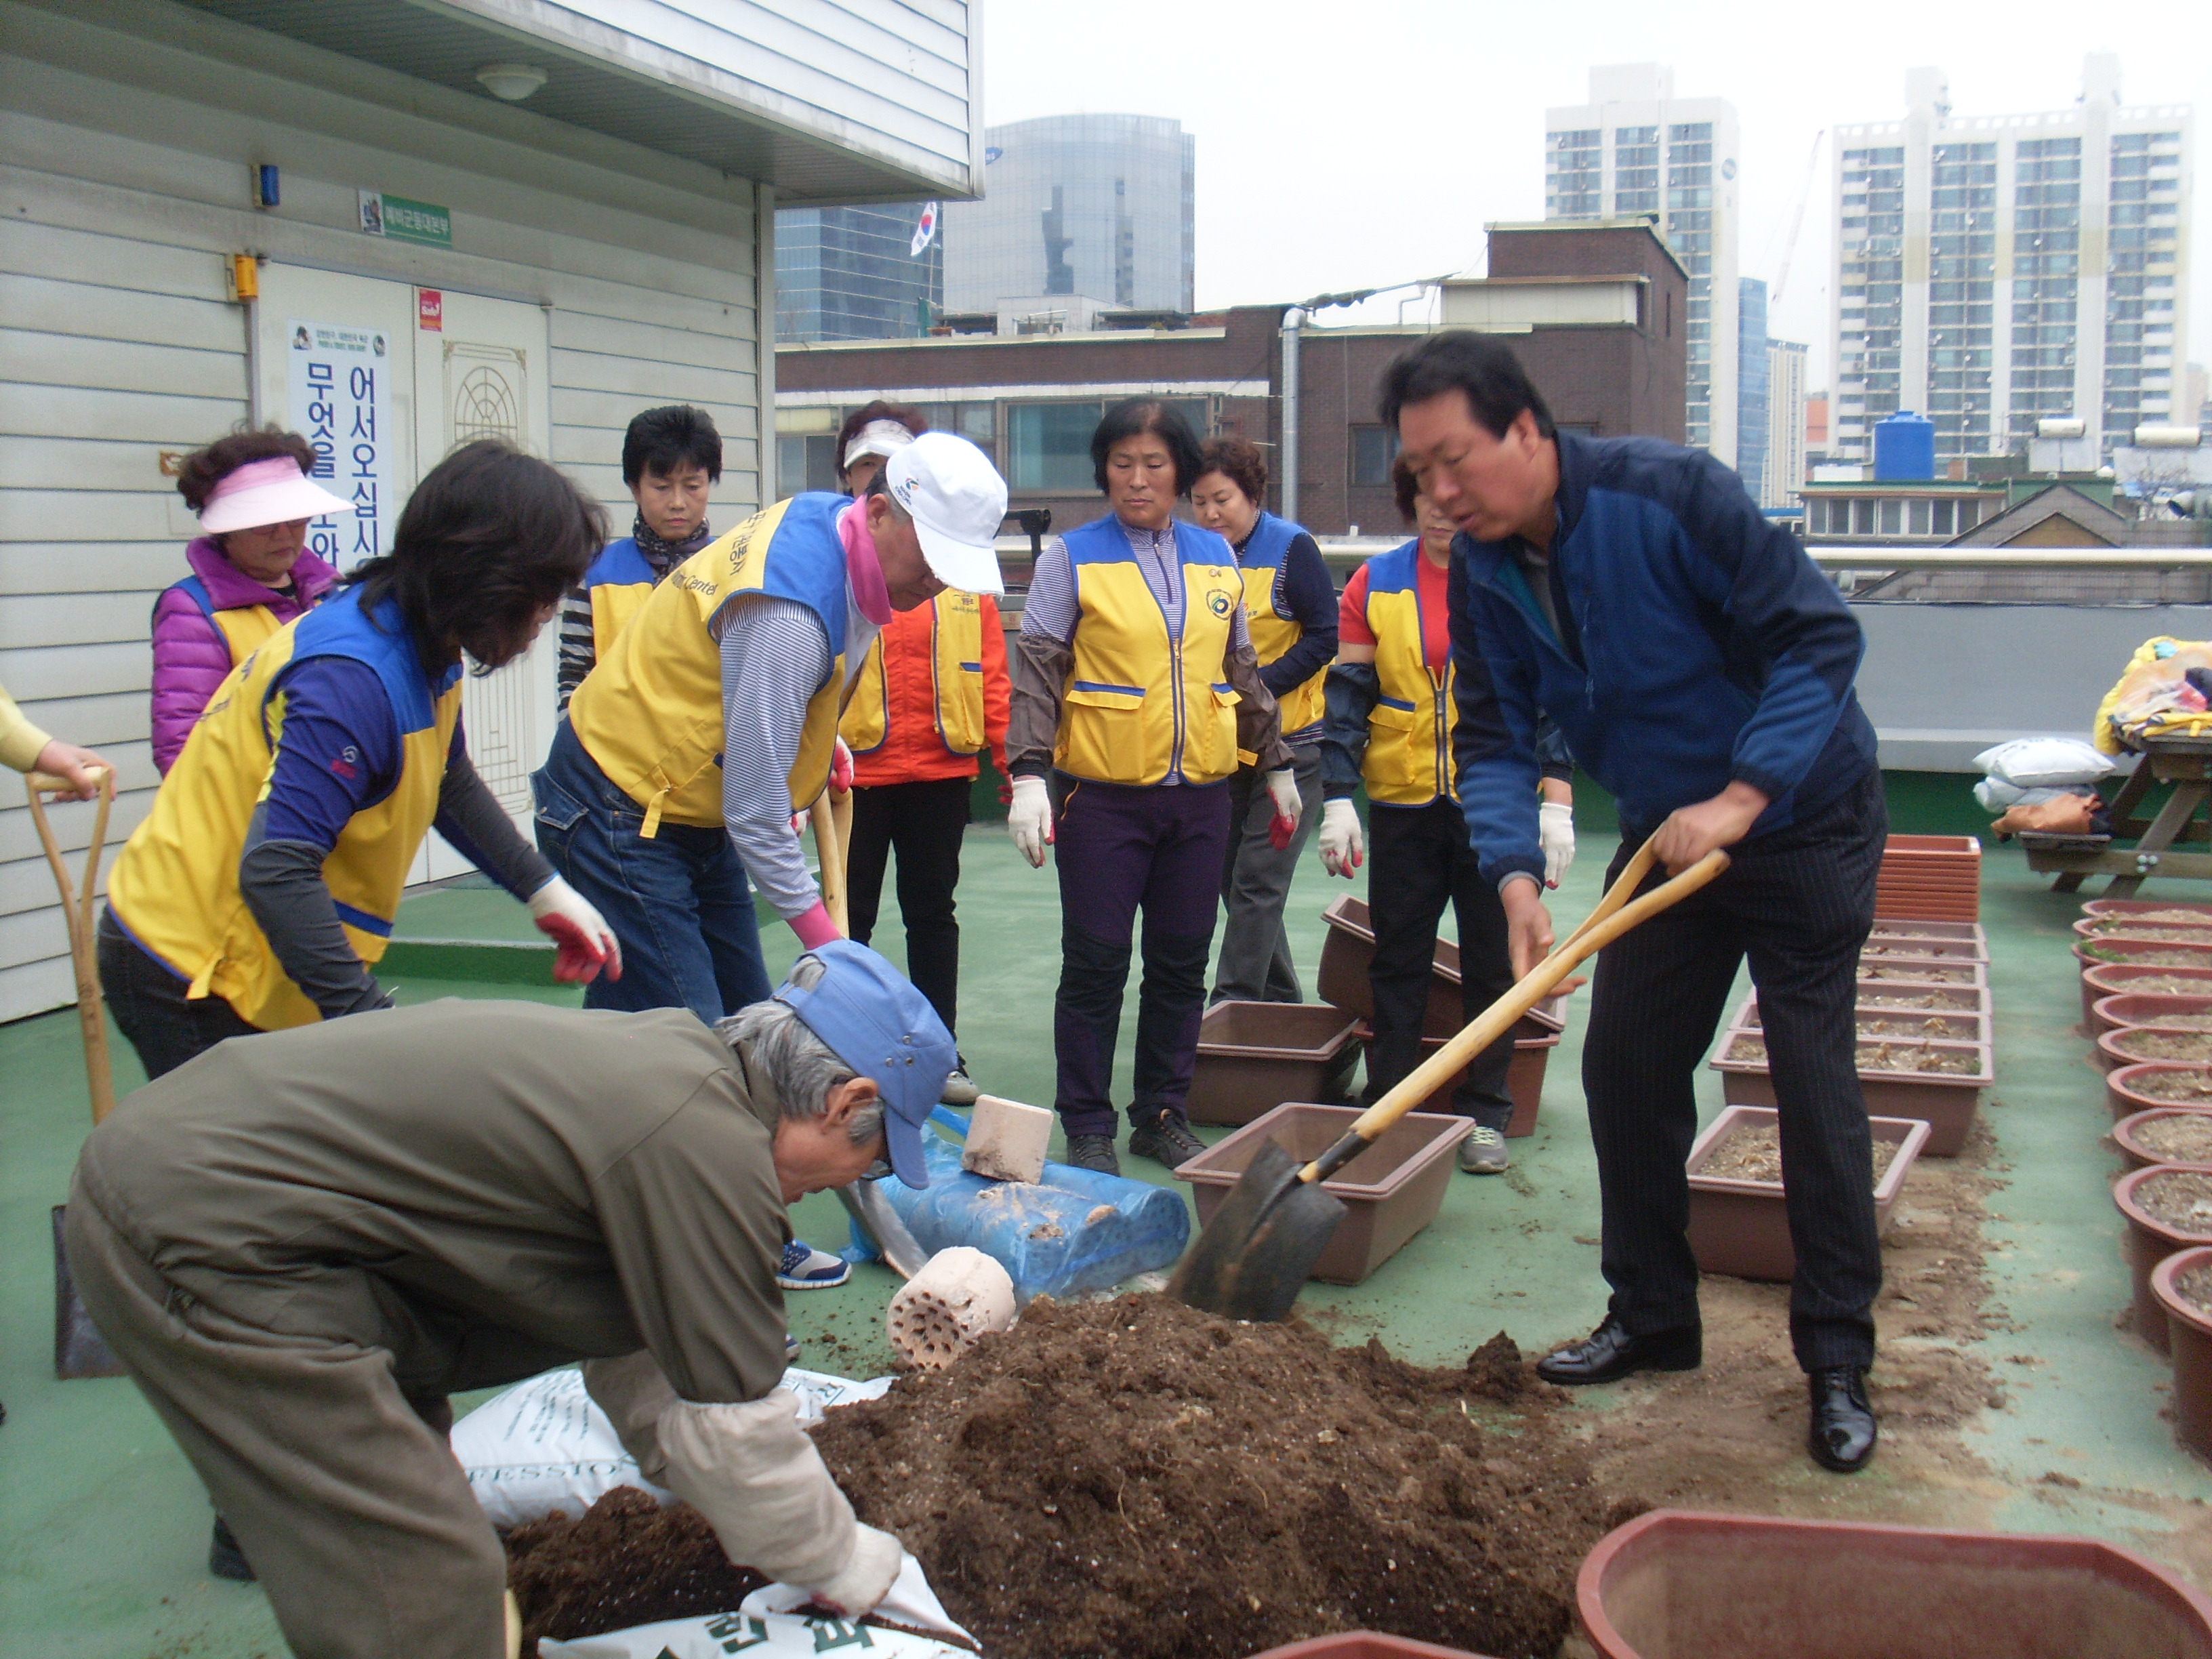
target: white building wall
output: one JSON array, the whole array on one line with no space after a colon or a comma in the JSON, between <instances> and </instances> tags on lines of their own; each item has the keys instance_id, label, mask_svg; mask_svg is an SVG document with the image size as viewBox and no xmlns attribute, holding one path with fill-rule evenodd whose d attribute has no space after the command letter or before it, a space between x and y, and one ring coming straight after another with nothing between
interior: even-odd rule
<instances>
[{"instance_id":1,"label":"white building wall","mask_svg":"<svg viewBox=\"0 0 2212 1659\"><path fill-rule=\"evenodd\" d=\"M1801 343L1770 339L1767 352L1769 386L1767 460L1761 507L1778 507L1796 504L1800 485L1805 481L1806 452L1805 378L1808 347Z\"/></svg>"},{"instance_id":2,"label":"white building wall","mask_svg":"<svg viewBox=\"0 0 2212 1659\"><path fill-rule=\"evenodd\" d=\"M40 8L0 3L0 670L32 720L118 761L121 790L111 847L144 817L156 779L148 745L149 615L158 590L187 573L182 549L197 527L160 468L160 453L205 443L248 412L246 313L228 296L224 270L234 252L407 285L528 302L544 314L550 425L541 445L627 528L632 509L618 474L622 428L640 408L680 399L708 407L725 437L726 464L713 512L725 526L763 499L759 436L774 383L756 305L772 255L770 192L721 174L264 36L226 57L186 52ZM64 930L26 807L0 789L0 1020L72 1000ZM450 206L452 250L364 236L356 219L362 187ZM249 205L252 167L280 166L283 203L270 213ZM60 811L68 843L81 848L90 813Z\"/></svg>"}]
</instances>

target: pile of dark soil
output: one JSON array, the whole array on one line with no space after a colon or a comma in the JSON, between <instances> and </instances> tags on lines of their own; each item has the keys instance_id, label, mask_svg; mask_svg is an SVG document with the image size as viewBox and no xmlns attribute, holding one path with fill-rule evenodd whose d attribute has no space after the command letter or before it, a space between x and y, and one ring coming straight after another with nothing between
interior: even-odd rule
<instances>
[{"instance_id":1,"label":"pile of dark soil","mask_svg":"<svg viewBox=\"0 0 2212 1659\"><path fill-rule=\"evenodd\" d=\"M1378 1344L1340 1350L1304 1324L1243 1326L1153 1295L1068 1306L1039 1300L1010 1334L988 1339L943 1373L902 1380L884 1400L839 1408L816 1431L817 1445L863 1520L896 1533L921 1561L944 1604L994 1659L1162 1659L1245 1655L1315 1634L1367 1627L1512 1659L1553 1655L1570 1626L1573 1577L1601 1534L1645 1506L1613 1500L1593 1482L1586 1454L1552 1422L1555 1392L1538 1383L1502 1333L1458 1369L1423 1370L1392 1358Z\"/></svg>"},{"instance_id":2,"label":"pile of dark soil","mask_svg":"<svg viewBox=\"0 0 2212 1659\"><path fill-rule=\"evenodd\" d=\"M728 1612L768 1580L760 1573L731 1565L705 1517L685 1504L661 1510L651 1496L633 1487L619 1487L604 1495L580 1518L571 1519L560 1510L506 1534L509 1585L516 1596L525 1625L524 1659L534 1659L538 1638L568 1639L660 1620Z\"/></svg>"}]
</instances>

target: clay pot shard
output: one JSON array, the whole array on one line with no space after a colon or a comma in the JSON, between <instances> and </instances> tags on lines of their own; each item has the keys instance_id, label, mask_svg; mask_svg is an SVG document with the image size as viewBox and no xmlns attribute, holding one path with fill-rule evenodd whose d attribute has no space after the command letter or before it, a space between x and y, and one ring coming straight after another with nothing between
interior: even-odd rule
<instances>
[{"instance_id":1,"label":"clay pot shard","mask_svg":"<svg viewBox=\"0 0 2212 1659\"><path fill-rule=\"evenodd\" d=\"M1000 1261L971 1247L959 1246L938 1252L891 1299L886 1315L888 1340L902 1364L925 1371L944 1369L984 1334L1007 1330L1014 1322L1017 1304L1012 1279Z\"/></svg>"}]
</instances>

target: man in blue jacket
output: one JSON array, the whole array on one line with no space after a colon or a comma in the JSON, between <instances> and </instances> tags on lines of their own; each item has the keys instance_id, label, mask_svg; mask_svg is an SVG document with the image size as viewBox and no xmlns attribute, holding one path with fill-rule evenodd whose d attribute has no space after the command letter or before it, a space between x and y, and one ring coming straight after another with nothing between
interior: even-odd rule
<instances>
[{"instance_id":1,"label":"man in blue jacket","mask_svg":"<svg viewBox=\"0 0 2212 1659\"><path fill-rule=\"evenodd\" d=\"M1793 1347L1811 1382L1811 1455L1838 1473L1864 1467L1877 1437L1863 1376L1874 1357L1873 1304L1881 1281L1868 1121L1855 1069L1856 960L1869 929L1887 826L1873 732L1852 691L1863 641L1855 618L1790 534L1761 517L1736 475L1705 453L1644 438L1594 439L1560 431L1510 349L1492 337L1450 331L1431 337L1386 371L1380 403L1428 497L1460 523L1449 589L1459 709L1455 749L1470 841L1506 908L1516 972L1530 969L1553 944L1542 892L1534 732L1540 708L1556 722L1581 764L1618 799L1623 837L1613 874L1648 835L1669 872L1725 847L1734 862L1719 879L1605 949L1596 969L1583 1076L1601 1181L1603 1272L1613 1291L1607 1316L1592 1335L1539 1362L1548 1381L1580 1384L1701 1363L1697 1269L1688 1243L1686 1160L1696 1127L1692 1079L1747 956L1772 1065L1796 1267L1790 1312Z\"/></svg>"}]
</instances>

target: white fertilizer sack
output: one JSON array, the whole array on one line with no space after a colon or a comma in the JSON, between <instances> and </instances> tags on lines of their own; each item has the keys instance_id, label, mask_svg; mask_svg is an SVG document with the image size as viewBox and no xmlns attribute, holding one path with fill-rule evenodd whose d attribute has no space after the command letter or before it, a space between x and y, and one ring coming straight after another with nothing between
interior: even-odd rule
<instances>
[{"instance_id":1,"label":"white fertilizer sack","mask_svg":"<svg viewBox=\"0 0 2212 1659\"><path fill-rule=\"evenodd\" d=\"M2042 736L2014 739L1990 748L1976 757L1972 763L1984 774L2024 789L2039 787L2065 787L2091 784L2120 769L2086 739L2067 736Z\"/></svg>"},{"instance_id":2,"label":"white fertilizer sack","mask_svg":"<svg viewBox=\"0 0 2212 1659\"><path fill-rule=\"evenodd\" d=\"M2081 794L2089 786L2081 786L2069 789L2053 787L2023 788L1995 777L1984 777L1973 789L1975 799L1986 811L2000 814L2014 805L2034 805L2068 794Z\"/></svg>"},{"instance_id":3,"label":"white fertilizer sack","mask_svg":"<svg viewBox=\"0 0 2212 1659\"><path fill-rule=\"evenodd\" d=\"M500 1393L455 1424L450 1444L489 1520L501 1528L542 1518L555 1509L579 1516L604 1493L623 1485L641 1488L666 1505L674 1496L645 1480L604 1413L588 1396L580 1371L572 1368L544 1373ZM791 1367L781 1382L798 1398L799 1422L811 1424L831 1407L881 1396L891 1384L889 1377L863 1382Z\"/></svg>"},{"instance_id":4,"label":"white fertilizer sack","mask_svg":"<svg viewBox=\"0 0 2212 1659\"><path fill-rule=\"evenodd\" d=\"M666 1621L569 1641L539 1640L540 1659L722 1659L741 1651L750 1659L816 1659L818 1655L848 1650L865 1650L871 1659L975 1659L969 1650L947 1642L872 1626L785 1614L732 1613L708 1617Z\"/></svg>"}]
</instances>

